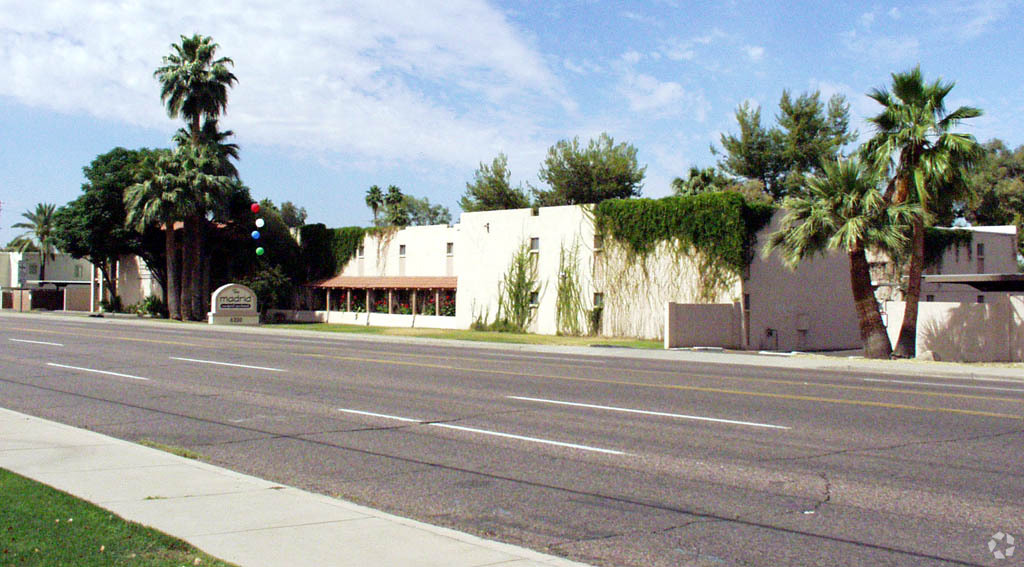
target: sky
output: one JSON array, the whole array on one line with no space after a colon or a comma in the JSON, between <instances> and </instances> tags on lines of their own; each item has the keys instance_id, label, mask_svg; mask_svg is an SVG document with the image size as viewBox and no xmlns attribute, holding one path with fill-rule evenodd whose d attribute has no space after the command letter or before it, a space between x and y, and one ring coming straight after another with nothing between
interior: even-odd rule
<instances>
[{"instance_id":1,"label":"sky","mask_svg":"<svg viewBox=\"0 0 1024 567\"><path fill-rule=\"evenodd\" d=\"M139 0L0 0L0 244L23 232L10 226L41 201L63 205L81 194L82 167L112 148L167 147L180 122L168 118L153 72L181 35L208 34L221 46L218 55L232 58L238 80L221 123L241 146L240 174L255 198L292 202L308 211L308 220L332 227L369 224L372 214L363 201L369 185L397 185L406 193L445 205L459 218L458 201L479 165L506 153L514 182L544 187L537 174L549 146L578 136L582 144L604 132L637 148L640 163L646 167L643 197L669 195L671 179L719 161L712 151L723 133L736 132L735 109L744 102L761 106L765 121L773 123L782 91L846 95L861 142L873 133L864 120L879 110L866 93L891 83L891 75L920 65L926 79L956 81L947 104L979 106L986 114L959 127L983 141L998 137L1012 147L1024 144L1024 33L1024 3L1005 0L896 2L618 1L353 0L170 2Z\"/></svg>"}]
</instances>

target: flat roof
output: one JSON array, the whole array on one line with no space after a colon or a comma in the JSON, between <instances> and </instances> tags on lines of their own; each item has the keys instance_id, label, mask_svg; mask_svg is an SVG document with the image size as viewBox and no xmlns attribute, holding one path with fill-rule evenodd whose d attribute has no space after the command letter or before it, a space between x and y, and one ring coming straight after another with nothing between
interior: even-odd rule
<instances>
[{"instance_id":1,"label":"flat roof","mask_svg":"<svg viewBox=\"0 0 1024 567\"><path fill-rule=\"evenodd\" d=\"M457 289L457 278L456 276L443 277L412 276L336 276L309 285L320 288L355 289Z\"/></svg>"},{"instance_id":2,"label":"flat roof","mask_svg":"<svg viewBox=\"0 0 1024 567\"><path fill-rule=\"evenodd\" d=\"M947 275L924 275L924 281L928 283L943 284L960 284L969 285L981 291L1004 292L1024 292L1024 274L1015 273L1013 274L969 274Z\"/></svg>"}]
</instances>

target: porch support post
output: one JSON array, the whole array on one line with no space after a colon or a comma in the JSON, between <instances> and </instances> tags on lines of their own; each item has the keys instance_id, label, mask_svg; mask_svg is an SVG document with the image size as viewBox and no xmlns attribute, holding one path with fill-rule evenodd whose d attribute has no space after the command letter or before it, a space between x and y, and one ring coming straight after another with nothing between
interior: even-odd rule
<instances>
[{"instance_id":1,"label":"porch support post","mask_svg":"<svg viewBox=\"0 0 1024 567\"><path fill-rule=\"evenodd\" d=\"M435 316L440 316L440 291L439 289L435 289Z\"/></svg>"}]
</instances>

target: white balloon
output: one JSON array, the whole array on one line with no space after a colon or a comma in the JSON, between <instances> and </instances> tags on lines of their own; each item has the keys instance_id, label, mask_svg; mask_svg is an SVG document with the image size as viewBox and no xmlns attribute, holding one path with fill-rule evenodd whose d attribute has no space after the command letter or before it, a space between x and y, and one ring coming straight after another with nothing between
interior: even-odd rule
<instances>
[{"instance_id":1,"label":"white balloon","mask_svg":"<svg viewBox=\"0 0 1024 567\"><path fill-rule=\"evenodd\" d=\"M255 225L258 229L263 227L265 223L264 219L260 218L259 218L255 220Z\"/></svg>"}]
</instances>

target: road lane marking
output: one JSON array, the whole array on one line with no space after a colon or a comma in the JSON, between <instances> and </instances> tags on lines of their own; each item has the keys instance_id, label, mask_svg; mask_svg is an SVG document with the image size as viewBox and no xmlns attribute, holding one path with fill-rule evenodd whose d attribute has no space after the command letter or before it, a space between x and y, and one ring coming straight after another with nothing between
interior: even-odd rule
<instances>
[{"instance_id":1,"label":"road lane marking","mask_svg":"<svg viewBox=\"0 0 1024 567\"><path fill-rule=\"evenodd\" d=\"M531 437L469 427L427 421L404 417L344 408L338 408L338 411L353 414L394 420L421 425L493 436L556 446L606 454L619 455L626 455L621 451L601 448L584 445Z\"/></svg>"},{"instance_id":2,"label":"road lane marking","mask_svg":"<svg viewBox=\"0 0 1024 567\"><path fill-rule=\"evenodd\" d=\"M78 367L54 363L46 363L50 366L87 372L109 375L143 381L148 381L149 378L142 377L119 373L108 371Z\"/></svg>"},{"instance_id":3,"label":"road lane marking","mask_svg":"<svg viewBox=\"0 0 1024 567\"><path fill-rule=\"evenodd\" d=\"M533 378L614 385L712 393L827 403L832 404L861 406L938 413L949 413L1018 420L1024 420L1024 415L940 407L934 408L930 407L864 400L848 400L796 394L787 394L674 384L661 384L608 379L536 374L502 370L465 368L457 366L389 360L314 354L304 354L310 357L419 367L508 376L523 378ZM1021 400L1010 400L1003 398L984 398L996 401L1019 402ZM973 396L956 396L960 397L975 397Z\"/></svg>"},{"instance_id":4,"label":"road lane marking","mask_svg":"<svg viewBox=\"0 0 1024 567\"><path fill-rule=\"evenodd\" d=\"M589 446L517 435L492 431L448 424L440 423L431 423L427 425L436 427L507 438L531 442L601 453L616 455L626 455L621 451L605 449Z\"/></svg>"},{"instance_id":5,"label":"road lane marking","mask_svg":"<svg viewBox=\"0 0 1024 567\"><path fill-rule=\"evenodd\" d=\"M1018 388L1006 388L990 386L964 385L960 384L907 381L884 379L878 379L864 378L863 381L870 382L877 382L901 384L930 386L950 388L955 388L976 389L1002 391L1024 393L1024 389Z\"/></svg>"},{"instance_id":6,"label":"road lane marking","mask_svg":"<svg viewBox=\"0 0 1024 567\"><path fill-rule=\"evenodd\" d=\"M337 410L346 413L368 416L389 419L405 422L409 422L413 423L422 424L422 420L389 415L343 408Z\"/></svg>"},{"instance_id":7,"label":"road lane marking","mask_svg":"<svg viewBox=\"0 0 1024 567\"><path fill-rule=\"evenodd\" d=\"M53 346L57 346L61 347L66 346L63 344L50 342L19 339L10 338L9 341L23 343L35 344Z\"/></svg>"},{"instance_id":8,"label":"road lane marking","mask_svg":"<svg viewBox=\"0 0 1024 567\"><path fill-rule=\"evenodd\" d=\"M573 402L516 396L506 396L507 398L526 401L585 408L596 409L636 414L692 420L704 421L729 424L776 429L788 430L792 427L769 424L690 415L632 409Z\"/></svg>"},{"instance_id":9,"label":"road lane marking","mask_svg":"<svg viewBox=\"0 0 1024 567\"><path fill-rule=\"evenodd\" d=\"M205 364L218 365L251 369L280 372L284 372L286 370L275 368L247 365L215 361L178 357L169 357L170 359L175 360Z\"/></svg>"},{"instance_id":10,"label":"road lane marking","mask_svg":"<svg viewBox=\"0 0 1024 567\"><path fill-rule=\"evenodd\" d=\"M930 392L915 390L861 385L839 384L777 379L718 375L696 377L700 379L721 379L725 380L829 389L890 393L903 395L993 401L1004 403L1024 404L1024 399L945 392ZM564 380L601 381L591 379L539 374L529 374L506 371L459 367L448 365L353 356L343 356L296 352L296 356L397 365L414 366L461 371L471 371L542 378L552 378ZM947 408L930 409L894 404L882 407L892 407L899 409L946 412L1002 418L1024 419L1024 415L1017 415ZM204 344L129 337L99 333L89 333L89 335L117 340L186 346L198 348L217 348L208 343ZM454 357L447 355L433 355L425 353L387 353L391 356L419 357L472 362L494 361L490 358ZM603 383L674 389L688 388L701 389L695 386L665 385L608 380ZM668 370L630 369L629 373L681 377L678 373ZM82 335L77 333L27 328L11 328L19 331L61 335ZM549 365L571 368L575 370L586 368L601 370L600 366L580 363L571 365L567 364L545 363ZM848 403L857 404L856 400L834 400L827 398L808 398L812 401L821 401L827 403ZM252 346L239 341L225 340L219 341L217 345L230 344ZM974 378L981 381L1011 382L1015 381L984 378ZM744 391L726 390L723 393L735 393ZM865 402L866 405L878 405L878 402ZM803 396L794 399L809 399ZM706 391L717 391L713 387Z\"/></svg>"}]
</instances>

